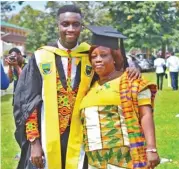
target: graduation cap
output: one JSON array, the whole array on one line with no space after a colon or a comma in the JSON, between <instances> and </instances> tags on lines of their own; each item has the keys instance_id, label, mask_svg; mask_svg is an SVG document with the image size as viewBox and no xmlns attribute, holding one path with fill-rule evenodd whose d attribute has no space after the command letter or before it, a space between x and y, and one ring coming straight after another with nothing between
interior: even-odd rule
<instances>
[{"instance_id":1,"label":"graduation cap","mask_svg":"<svg viewBox=\"0 0 179 169\"><path fill-rule=\"evenodd\" d=\"M92 30L93 35L92 36L92 45L103 46L108 47L114 49L119 49L118 43L118 39L126 39L127 37L125 36L120 32L114 29L113 27L109 26L87 26L87 27L91 32Z\"/></svg>"}]
</instances>

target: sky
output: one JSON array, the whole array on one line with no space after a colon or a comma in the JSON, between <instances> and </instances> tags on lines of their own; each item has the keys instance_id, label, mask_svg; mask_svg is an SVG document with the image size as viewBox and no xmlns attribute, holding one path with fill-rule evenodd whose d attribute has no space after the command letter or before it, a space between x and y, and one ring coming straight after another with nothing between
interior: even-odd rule
<instances>
[{"instance_id":1,"label":"sky","mask_svg":"<svg viewBox=\"0 0 179 169\"><path fill-rule=\"evenodd\" d=\"M33 8L36 9L44 11L45 10L45 6L47 2L48 1L24 1L22 5L17 4L15 5L15 9L7 15L10 15L15 14L19 12L24 6L29 5Z\"/></svg>"}]
</instances>

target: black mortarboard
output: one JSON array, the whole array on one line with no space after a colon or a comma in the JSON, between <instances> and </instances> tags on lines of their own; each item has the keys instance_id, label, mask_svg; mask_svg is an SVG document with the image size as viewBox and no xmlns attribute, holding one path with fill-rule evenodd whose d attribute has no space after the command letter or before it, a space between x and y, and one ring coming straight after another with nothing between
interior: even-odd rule
<instances>
[{"instance_id":1,"label":"black mortarboard","mask_svg":"<svg viewBox=\"0 0 179 169\"><path fill-rule=\"evenodd\" d=\"M118 43L118 39L126 39L127 37L125 36L120 32L114 29L113 27L109 26L87 26L88 29L92 31L93 35L92 36L92 45L103 46L108 47L113 49L117 49L119 48Z\"/></svg>"}]
</instances>

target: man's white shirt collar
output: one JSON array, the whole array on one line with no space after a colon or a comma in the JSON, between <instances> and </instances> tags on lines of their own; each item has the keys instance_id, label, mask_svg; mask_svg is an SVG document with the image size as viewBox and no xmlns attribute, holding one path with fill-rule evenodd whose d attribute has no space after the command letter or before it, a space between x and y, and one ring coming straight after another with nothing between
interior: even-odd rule
<instances>
[{"instance_id":1,"label":"man's white shirt collar","mask_svg":"<svg viewBox=\"0 0 179 169\"><path fill-rule=\"evenodd\" d=\"M70 50L66 48L62 46L59 40L58 39L57 44L59 49L67 51L67 50ZM78 46L80 44L77 43L75 47L71 49L70 48L71 51L75 50Z\"/></svg>"}]
</instances>

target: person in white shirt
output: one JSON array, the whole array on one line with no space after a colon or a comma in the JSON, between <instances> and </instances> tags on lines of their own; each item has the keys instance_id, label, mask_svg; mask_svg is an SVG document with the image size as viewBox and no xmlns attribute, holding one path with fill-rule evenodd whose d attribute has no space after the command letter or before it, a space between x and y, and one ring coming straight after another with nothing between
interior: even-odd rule
<instances>
[{"instance_id":1,"label":"person in white shirt","mask_svg":"<svg viewBox=\"0 0 179 169\"><path fill-rule=\"evenodd\" d=\"M178 80L179 64L179 58L175 56L174 52L173 51L171 55L167 60L166 65L168 68L170 73L171 81L171 85L173 89L174 90L178 90Z\"/></svg>"},{"instance_id":2,"label":"person in white shirt","mask_svg":"<svg viewBox=\"0 0 179 169\"><path fill-rule=\"evenodd\" d=\"M165 73L165 68L166 64L165 66L165 61L162 57L161 59L161 56L158 56L157 59L154 60L154 67L156 68L156 72L157 82L158 90L162 90L163 86L163 77Z\"/></svg>"}]
</instances>

